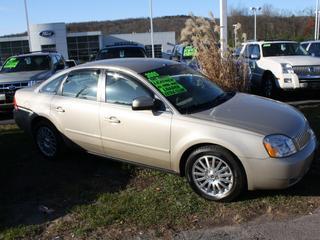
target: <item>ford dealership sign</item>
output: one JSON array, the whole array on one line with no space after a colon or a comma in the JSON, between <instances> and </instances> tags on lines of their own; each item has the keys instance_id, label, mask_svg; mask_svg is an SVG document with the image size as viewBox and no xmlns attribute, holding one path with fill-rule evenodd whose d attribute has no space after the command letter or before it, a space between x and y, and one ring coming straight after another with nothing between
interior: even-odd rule
<instances>
[{"instance_id":1,"label":"ford dealership sign","mask_svg":"<svg viewBox=\"0 0 320 240\"><path fill-rule=\"evenodd\" d=\"M53 36L54 34L54 32L50 30L46 30L42 31L38 34L42 37L44 37L48 38Z\"/></svg>"}]
</instances>

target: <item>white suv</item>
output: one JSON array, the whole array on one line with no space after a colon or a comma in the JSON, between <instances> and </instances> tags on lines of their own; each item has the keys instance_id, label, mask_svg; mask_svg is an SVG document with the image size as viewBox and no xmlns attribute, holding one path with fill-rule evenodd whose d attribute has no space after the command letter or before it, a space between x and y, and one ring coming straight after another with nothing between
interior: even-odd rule
<instances>
[{"instance_id":1,"label":"white suv","mask_svg":"<svg viewBox=\"0 0 320 240\"><path fill-rule=\"evenodd\" d=\"M250 75L250 82L253 89L258 90L266 97L273 97L279 89L285 90L308 89L320 88L320 59L312 57L301 47L299 43L292 41L261 41L259 42L250 42L243 44L243 46L239 58L249 65Z\"/></svg>"}]
</instances>

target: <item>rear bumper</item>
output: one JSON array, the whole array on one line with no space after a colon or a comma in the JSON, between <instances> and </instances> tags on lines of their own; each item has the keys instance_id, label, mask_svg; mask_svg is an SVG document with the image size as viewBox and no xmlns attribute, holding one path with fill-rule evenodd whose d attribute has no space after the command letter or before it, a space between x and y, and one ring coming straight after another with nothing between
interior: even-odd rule
<instances>
[{"instance_id":1,"label":"rear bumper","mask_svg":"<svg viewBox=\"0 0 320 240\"><path fill-rule=\"evenodd\" d=\"M31 111L26 109L20 108L13 110L14 119L19 128L30 134L32 133L31 126L31 121L33 117L34 113Z\"/></svg>"},{"instance_id":2,"label":"rear bumper","mask_svg":"<svg viewBox=\"0 0 320 240\"><path fill-rule=\"evenodd\" d=\"M300 181L309 170L312 163L314 159L316 147L317 147L316 140L315 138L311 139L307 146L302 150L294 155L287 158L278 159L274 159L270 158L261 160L262 159L247 159L247 163L249 164L248 181L248 186L249 190L264 189L283 189L291 186L295 184Z\"/></svg>"}]
</instances>

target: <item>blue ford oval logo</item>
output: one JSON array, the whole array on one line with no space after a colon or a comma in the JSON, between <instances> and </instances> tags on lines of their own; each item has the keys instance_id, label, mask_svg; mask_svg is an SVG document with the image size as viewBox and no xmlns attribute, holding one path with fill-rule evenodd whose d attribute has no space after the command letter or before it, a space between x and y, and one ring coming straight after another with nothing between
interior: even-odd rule
<instances>
[{"instance_id":1,"label":"blue ford oval logo","mask_svg":"<svg viewBox=\"0 0 320 240\"><path fill-rule=\"evenodd\" d=\"M311 73L315 72L315 68L313 67L309 67L309 69L308 69L310 73Z\"/></svg>"},{"instance_id":2,"label":"blue ford oval logo","mask_svg":"<svg viewBox=\"0 0 320 240\"><path fill-rule=\"evenodd\" d=\"M42 37L44 37L48 38L53 36L54 34L54 32L50 30L46 30L42 31L38 34Z\"/></svg>"}]
</instances>

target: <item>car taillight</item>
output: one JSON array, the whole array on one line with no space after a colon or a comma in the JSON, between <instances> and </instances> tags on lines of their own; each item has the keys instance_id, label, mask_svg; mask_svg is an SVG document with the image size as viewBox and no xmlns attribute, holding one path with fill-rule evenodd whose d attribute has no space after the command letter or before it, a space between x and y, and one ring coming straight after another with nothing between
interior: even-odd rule
<instances>
[{"instance_id":1,"label":"car taillight","mask_svg":"<svg viewBox=\"0 0 320 240\"><path fill-rule=\"evenodd\" d=\"M18 106L16 101L16 97L14 97L13 103L15 111L16 110L18 110Z\"/></svg>"}]
</instances>

